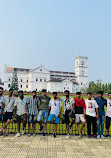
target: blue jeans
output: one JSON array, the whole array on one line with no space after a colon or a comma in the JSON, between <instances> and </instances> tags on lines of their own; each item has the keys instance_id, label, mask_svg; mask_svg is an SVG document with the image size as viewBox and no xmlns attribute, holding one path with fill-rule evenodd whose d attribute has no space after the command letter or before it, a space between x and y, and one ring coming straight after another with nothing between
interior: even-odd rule
<instances>
[{"instance_id":1,"label":"blue jeans","mask_svg":"<svg viewBox=\"0 0 111 158\"><path fill-rule=\"evenodd\" d=\"M97 127L98 135L103 135L104 129L104 124L105 116L99 116L99 118L97 120ZM101 127L101 131L100 129Z\"/></svg>"},{"instance_id":2,"label":"blue jeans","mask_svg":"<svg viewBox=\"0 0 111 158\"><path fill-rule=\"evenodd\" d=\"M43 122L46 123L47 123L48 113L48 111L46 111L40 110L39 112L37 121L40 122L43 117Z\"/></svg>"}]
</instances>

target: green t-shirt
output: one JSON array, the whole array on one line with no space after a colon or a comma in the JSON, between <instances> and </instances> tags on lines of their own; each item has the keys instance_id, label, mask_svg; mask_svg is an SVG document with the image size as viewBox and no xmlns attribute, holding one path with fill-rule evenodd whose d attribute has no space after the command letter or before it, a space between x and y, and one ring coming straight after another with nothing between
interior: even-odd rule
<instances>
[{"instance_id":1,"label":"green t-shirt","mask_svg":"<svg viewBox=\"0 0 111 158\"><path fill-rule=\"evenodd\" d=\"M48 96L47 95L45 99L43 96L40 96L39 99L40 101L39 110L48 111L49 111L49 102L51 98Z\"/></svg>"}]
</instances>

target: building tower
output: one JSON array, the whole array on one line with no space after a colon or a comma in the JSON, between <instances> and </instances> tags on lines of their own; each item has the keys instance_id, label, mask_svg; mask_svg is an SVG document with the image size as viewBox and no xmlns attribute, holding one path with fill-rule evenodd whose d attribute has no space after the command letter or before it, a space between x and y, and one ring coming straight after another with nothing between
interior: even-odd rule
<instances>
[{"instance_id":1,"label":"building tower","mask_svg":"<svg viewBox=\"0 0 111 158\"><path fill-rule=\"evenodd\" d=\"M77 58L76 56L75 65L75 74L77 78L77 81L79 85L79 90L86 89L88 84L88 58L83 56L78 56Z\"/></svg>"}]
</instances>

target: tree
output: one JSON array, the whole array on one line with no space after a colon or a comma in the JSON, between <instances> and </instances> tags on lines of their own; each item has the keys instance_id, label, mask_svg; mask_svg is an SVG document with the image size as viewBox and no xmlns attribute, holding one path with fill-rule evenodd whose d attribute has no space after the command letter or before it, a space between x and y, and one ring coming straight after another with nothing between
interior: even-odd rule
<instances>
[{"instance_id":1,"label":"tree","mask_svg":"<svg viewBox=\"0 0 111 158\"><path fill-rule=\"evenodd\" d=\"M18 83L17 70L18 69L14 68L13 76L11 84L11 88L15 89L13 90L18 90Z\"/></svg>"}]
</instances>

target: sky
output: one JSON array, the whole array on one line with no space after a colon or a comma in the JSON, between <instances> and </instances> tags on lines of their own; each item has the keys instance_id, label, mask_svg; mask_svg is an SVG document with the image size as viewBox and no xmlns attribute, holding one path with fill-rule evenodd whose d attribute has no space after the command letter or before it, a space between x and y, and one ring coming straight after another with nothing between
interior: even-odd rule
<instances>
[{"instance_id":1,"label":"sky","mask_svg":"<svg viewBox=\"0 0 111 158\"><path fill-rule=\"evenodd\" d=\"M111 82L111 74L110 70L111 56L111 0L0 0L0 77L3 81L4 69L5 64L9 67L14 67L27 68L34 69L40 66L41 64L49 70L71 71L75 71L75 56L88 56L88 80L90 81L100 79L103 83L107 82Z\"/></svg>"}]
</instances>

